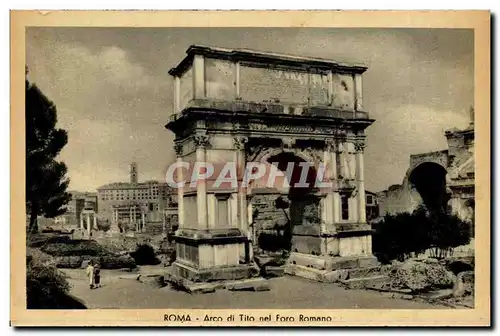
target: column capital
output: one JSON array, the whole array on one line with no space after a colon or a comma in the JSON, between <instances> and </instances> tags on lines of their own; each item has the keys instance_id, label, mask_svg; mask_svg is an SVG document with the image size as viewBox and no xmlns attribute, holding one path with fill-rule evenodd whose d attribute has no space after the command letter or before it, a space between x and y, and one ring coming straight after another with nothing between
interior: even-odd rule
<instances>
[{"instance_id":1,"label":"column capital","mask_svg":"<svg viewBox=\"0 0 500 336\"><path fill-rule=\"evenodd\" d=\"M196 147L199 148L207 148L209 145L209 136L206 134L196 134L194 137L194 142Z\"/></svg>"},{"instance_id":2,"label":"column capital","mask_svg":"<svg viewBox=\"0 0 500 336\"><path fill-rule=\"evenodd\" d=\"M179 143L175 143L174 145L174 149L177 157L178 157L182 156L183 152L183 145Z\"/></svg>"},{"instance_id":3,"label":"column capital","mask_svg":"<svg viewBox=\"0 0 500 336\"><path fill-rule=\"evenodd\" d=\"M364 140L356 140L354 143L355 151L358 153L363 153L366 146L366 142L365 144Z\"/></svg>"},{"instance_id":4,"label":"column capital","mask_svg":"<svg viewBox=\"0 0 500 336\"><path fill-rule=\"evenodd\" d=\"M248 137L244 136L234 136L233 140L234 144L234 148L238 150L244 149L245 147L245 145L248 141Z\"/></svg>"},{"instance_id":5,"label":"column capital","mask_svg":"<svg viewBox=\"0 0 500 336\"><path fill-rule=\"evenodd\" d=\"M338 141L335 139L326 139L325 142L325 151L330 152L336 152L338 149Z\"/></svg>"}]
</instances>

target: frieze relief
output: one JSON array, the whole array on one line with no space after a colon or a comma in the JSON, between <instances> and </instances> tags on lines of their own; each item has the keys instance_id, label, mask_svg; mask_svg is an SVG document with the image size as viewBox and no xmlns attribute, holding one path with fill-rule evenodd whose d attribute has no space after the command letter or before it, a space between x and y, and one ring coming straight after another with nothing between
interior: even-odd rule
<instances>
[{"instance_id":1,"label":"frieze relief","mask_svg":"<svg viewBox=\"0 0 500 336\"><path fill-rule=\"evenodd\" d=\"M277 125L255 124L250 124L248 129L255 131L280 132L295 133L315 133L315 132L314 128L310 126L292 125Z\"/></svg>"},{"instance_id":2,"label":"frieze relief","mask_svg":"<svg viewBox=\"0 0 500 336\"><path fill-rule=\"evenodd\" d=\"M312 163L319 164L323 159L323 151L314 148L309 147L300 149L302 151L308 156L312 158L314 162Z\"/></svg>"},{"instance_id":3,"label":"frieze relief","mask_svg":"<svg viewBox=\"0 0 500 336\"><path fill-rule=\"evenodd\" d=\"M248 128L253 131L278 132L288 133L313 134L324 134L333 135L339 138L345 138L347 134L347 130L343 129L339 129L335 127L314 126L306 125L273 125L257 123L249 123Z\"/></svg>"}]
</instances>

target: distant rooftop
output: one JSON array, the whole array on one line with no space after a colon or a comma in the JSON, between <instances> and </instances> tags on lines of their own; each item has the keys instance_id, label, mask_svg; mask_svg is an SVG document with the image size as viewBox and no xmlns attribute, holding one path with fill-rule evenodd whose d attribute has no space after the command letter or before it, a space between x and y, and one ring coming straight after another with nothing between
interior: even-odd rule
<instances>
[{"instance_id":1,"label":"distant rooftop","mask_svg":"<svg viewBox=\"0 0 500 336\"><path fill-rule=\"evenodd\" d=\"M160 182L156 180L148 180L148 181L136 183L136 184L128 182L115 182L107 184L101 186L96 190L111 189L130 189L140 187L146 188L152 185L164 185L168 183L164 182Z\"/></svg>"},{"instance_id":2,"label":"distant rooftop","mask_svg":"<svg viewBox=\"0 0 500 336\"><path fill-rule=\"evenodd\" d=\"M273 63L288 66L302 67L307 66L314 68L335 69L358 73L362 73L366 71L367 67L361 64L350 64L338 62L334 60L314 57L293 55L247 49L231 49L218 47L199 45L191 45L186 52L187 56L175 67L169 70L169 74L173 76L179 76L192 65L193 55L200 54L209 57L234 61L251 61L259 63Z\"/></svg>"}]
</instances>

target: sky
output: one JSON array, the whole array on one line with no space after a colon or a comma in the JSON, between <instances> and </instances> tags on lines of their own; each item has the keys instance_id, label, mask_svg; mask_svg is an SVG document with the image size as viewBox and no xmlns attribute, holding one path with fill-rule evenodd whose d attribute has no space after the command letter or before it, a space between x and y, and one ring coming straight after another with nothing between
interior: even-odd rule
<instances>
[{"instance_id":1,"label":"sky","mask_svg":"<svg viewBox=\"0 0 500 336\"><path fill-rule=\"evenodd\" d=\"M446 149L445 129L466 127L469 122L469 109L474 103L474 42L472 30L448 29L355 29L295 28L99 28L31 27L27 30L26 47L30 81L36 84L56 105L58 113L58 126L67 130L69 139L59 158L67 164L71 190L92 191L108 182L129 181L129 164L134 161L139 162L139 180L164 180L165 167L176 160L173 145L173 134L164 127L173 108L173 81L167 71L184 58L186 49L193 44L199 44L230 48L244 48L331 59L348 63L361 63L369 67L363 77L363 107L375 121L366 131L365 168L365 189L376 192L402 182L409 165L409 154Z\"/></svg>"}]
</instances>

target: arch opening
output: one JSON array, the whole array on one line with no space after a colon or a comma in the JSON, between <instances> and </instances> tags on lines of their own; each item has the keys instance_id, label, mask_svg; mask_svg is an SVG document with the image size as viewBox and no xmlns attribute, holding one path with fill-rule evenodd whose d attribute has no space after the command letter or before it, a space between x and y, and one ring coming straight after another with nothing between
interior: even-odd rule
<instances>
[{"instance_id":1,"label":"arch opening","mask_svg":"<svg viewBox=\"0 0 500 336\"><path fill-rule=\"evenodd\" d=\"M256 236L259 249L266 251L292 250L292 236L294 226L318 220L320 215L319 198L314 196L315 186L317 175L316 169L313 164L291 152L281 152L270 156L265 159L266 163L274 166L283 176L277 179L274 185L267 185L267 188L281 191L280 195L276 197L271 205L276 211L280 211L283 215L283 219L272 224L273 232L257 228Z\"/></svg>"},{"instance_id":2,"label":"arch opening","mask_svg":"<svg viewBox=\"0 0 500 336\"><path fill-rule=\"evenodd\" d=\"M432 212L445 212L449 209L447 205L450 197L446 187L446 178L447 172L445 168L437 163L429 162L424 162L413 169L409 177L409 181L411 184L417 191L420 195L427 209Z\"/></svg>"}]
</instances>

